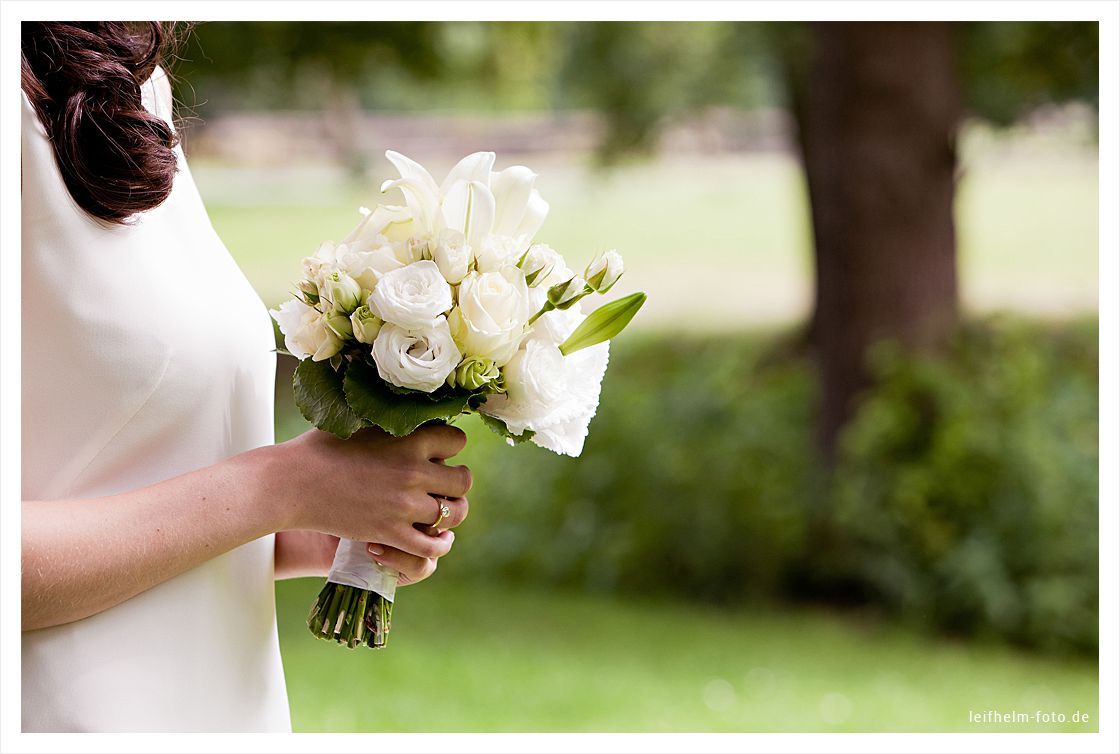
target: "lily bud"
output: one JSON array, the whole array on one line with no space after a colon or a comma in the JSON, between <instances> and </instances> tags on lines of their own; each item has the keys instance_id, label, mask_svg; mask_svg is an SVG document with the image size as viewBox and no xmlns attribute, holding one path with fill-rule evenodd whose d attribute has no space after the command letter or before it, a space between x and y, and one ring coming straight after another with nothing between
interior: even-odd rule
<instances>
[{"instance_id":1,"label":"lily bud","mask_svg":"<svg viewBox=\"0 0 1120 754\"><path fill-rule=\"evenodd\" d=\"M624 272L624 264L621 255L616 251L612 249L596 257L586 268L585 275L588 285L598 293L603 294L610 290Z\"/></svg>"},{"instance_id":2,"label":"lily bud","mask_svg":"<svg viewBox=\"0 0 1120 754\"><path fill-rule=\"evenodd\" d=\"M646 300L646 294L641 291L603 305L590 314L559 347L562 354L566 355L611 339L620 333L633 318Z\"/></svg>"},{"instance_id":3,"label":"lily bud","mask_svg":"<svg viewBox=\"0 0 1120 754\"><path fill-rule=\"evenodd\" d=\"M371 311L368 305L362 305L353 312L349 318L353 336L360 342L367 344L372 344L376 338L384 322Z\"/></svg>"},{"instance_id":4,"label":"lily bud","mask_svg":"<svg viewBox=\"0 0 1120 754\"><path fill-rule=\"evenodd\" d=\"M471 356L467 358L450 373L447 378L447 384L453 388L458 387L472 392L500 378L500 372L495 362L489 359Z\"/></svg>"}]
</instances>

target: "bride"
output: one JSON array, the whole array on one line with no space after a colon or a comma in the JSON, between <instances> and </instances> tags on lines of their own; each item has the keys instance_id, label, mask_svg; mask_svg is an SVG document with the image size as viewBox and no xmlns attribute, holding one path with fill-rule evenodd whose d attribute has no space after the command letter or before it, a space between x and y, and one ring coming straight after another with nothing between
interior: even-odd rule
<instances>
[{"instance_id":1,"label":"bride","mask_svg":"<svg viewBox=\"0 0 1120 754\"><path fill-rule=\"evenodd\" d=\"M402 584L428 577L453 543L452 531L431 529L444 497L451 512L440 525L449 529L464 520L471 477L467 468L442 463L464 447L464 434L450 427L428 428L400 440L371 429L345 443L315 429L283 444L273 445L274 343L269 314L212 229L176 137L168 78L158 64L166 32L158 23L24 23L22 27L22 720L24 731L285 731L291 725L277 638L273 579L326 574L338 536L372 542L369 556L402 572Z\"/></svg>"}]
</instances>

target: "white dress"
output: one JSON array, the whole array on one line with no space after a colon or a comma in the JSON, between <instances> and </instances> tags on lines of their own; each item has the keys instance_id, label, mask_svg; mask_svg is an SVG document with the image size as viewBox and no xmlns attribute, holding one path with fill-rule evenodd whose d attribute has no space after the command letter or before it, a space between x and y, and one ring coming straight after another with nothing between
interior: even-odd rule
<instances>
[{"instance_id":1,"label":"white dress","mask_svg":"<svg viewBox=\"0 0 1120 754\"><path fill-rule=\"evenodd\" d=\"M273 442L274 341L266 309L213 230L180 149L179 169L170 198L131 225L107 227L90 218L70 197L54 159L45 131L24 95L22 123L22 489L24 500L98 497L142 487ZM22 633L22 725L24 731L290 731L290 721L276 626L273 574L274 543L272 534L224 554L97 615L65 625ZM170 121L171 97L167 77L159 69L143 87L145 108Z\"/></svg>"}]
</instances>

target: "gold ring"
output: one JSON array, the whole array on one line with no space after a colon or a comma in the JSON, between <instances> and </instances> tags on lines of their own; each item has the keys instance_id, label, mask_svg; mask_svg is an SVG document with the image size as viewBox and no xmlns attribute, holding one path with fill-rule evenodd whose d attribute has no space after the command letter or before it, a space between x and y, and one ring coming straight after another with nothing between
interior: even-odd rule
<instances>
[{"instance_id":1,"label":"gold ring","mask_svg":"<svg viewBox=\"0 0 1120 754\"><path fill-rule=\"evenodd\" d=\"M444 519L448 517L451 512L449 507L446 503L440 502L439 509L439 516L436 522L430 525L433 528L437 529Z\"/></svg>"}]
</instances>

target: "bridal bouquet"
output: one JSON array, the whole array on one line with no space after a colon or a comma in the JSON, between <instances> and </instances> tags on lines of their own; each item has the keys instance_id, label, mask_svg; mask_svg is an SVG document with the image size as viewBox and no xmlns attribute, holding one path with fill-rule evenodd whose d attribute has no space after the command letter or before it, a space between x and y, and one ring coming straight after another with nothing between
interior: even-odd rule
<instances>
[{"instance_id":1,"label":"bridal bouquet","mask_svg":"<svg viewBox=\"0 0 1120 754\"><path fill-rule=\"evenodd\" d=\"M534 186L536 174L522 165L493 172L494 152L479 152L463 158L439 185L424 167L392 150L385 154L401 175L381 186L382 193L399 190L405 203L360 210L365 217L340 243L327 241L304 264L294 297L271 312L284 335L286 350L301 361L293 377L294 398L307 421L344 439L364 427L376 427L400 437L429 422L449 422L473 412L511 444L529 441L555 452L578 457L597 406L608 357L608 342L630 322L646 298L639 292L607 303L586 317L577 305L585 296L608 293L623 273L623 260L614 250L600 254L578 275L557 251L534 239L549 209ZM397 574L371 561L363 543L341 540L326 583L309 613L308 626L315 636L349 646L384 647L389 633Z\"/></svg>"}]
</instances>

